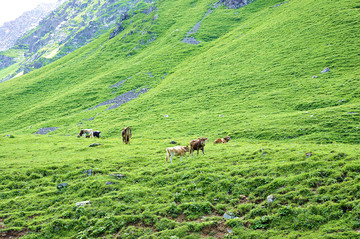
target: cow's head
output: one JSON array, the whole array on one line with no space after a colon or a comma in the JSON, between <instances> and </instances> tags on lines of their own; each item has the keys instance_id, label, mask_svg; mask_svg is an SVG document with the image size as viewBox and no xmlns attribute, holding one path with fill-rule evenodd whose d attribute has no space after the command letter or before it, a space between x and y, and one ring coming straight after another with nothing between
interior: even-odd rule
<instances>
[{"instance_id":1,"label":"cow's head","mask_svg":"<svg viewBox=\"0 0 360 239\"><path fill-rule=\"evenodd\" d=\"M207 140L207 138L203 137L202 138L198 138L199 141L200 139L200 144L203 145L205 145L205 143Z\"/></svg>"},{"instance_id":2,"label":"cow's head","mask_svg":"<svg viewBox=\"0 0 360 239\"><path fill-rule=\"evenodd\" d=\"M185 152L189 152L190 150L188 145L186 145L185 147L184 145Z\"/></svg>"},{"instance_id":3,"label":"cow's head","mask_svg":"<svg viewBox=\"0 0 360 239\"><path fill-rule=\"evenodd\" d=\"M77 137L81 137L84 133L84 129L83 131L82 129Z\"/></svg>"},{"instance_id":4,"label":"cow's head","mask_svg":"<svg viewBox=\"0 0 360 239\"><path fill-rule=\"evenodd\" d=\"M227 142L231 140L230 136L227 136L224 138Z\"/></svg>"}]
</instances>

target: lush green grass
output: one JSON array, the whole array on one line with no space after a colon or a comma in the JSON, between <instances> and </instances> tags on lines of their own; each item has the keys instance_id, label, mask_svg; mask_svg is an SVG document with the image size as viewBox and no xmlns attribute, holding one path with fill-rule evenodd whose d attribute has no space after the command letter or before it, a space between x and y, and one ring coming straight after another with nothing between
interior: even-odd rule
<instances>
[{"instance_id":1,"label":"lush green grass","mask_svg":"<svg viewBox=\"0 0 360 239\"><path fill-rule=\"evenodd\" d=\"M225 237L229 228L234 238L356 238L360 229L359 192L359 152L358 148L359 68L359 8L356 1L293 0L274 8L280 1L257 0L244 8L233 10L219 7L204 19L198 32L194 36L202 44L192 45L181 43L188 31L201 19L214 2L207 0L185 0L181 1L156 1L157 10L146 16L141 10L124 22L125 30L110 41L107 33L75 52L45 67L18 78L0 84L0 134L13 134L16 138L2 138L0 142L1 177L0 230L27 234L27 238L84 238L116 235L122 238L171 238ZM165 163L165 149L173 139L183 145L203 135L211 140L205 148L206 155L182 160L175 159L173 164ZM139 87L149 87L149 92L113 110L106 111L107 106L87 110L97 104ZM101 130L105 138L92 140L75 138L81 128ZM124 126L132 126L134 138L131 145L123 145L119 137ZM212 140L229 134L233 139L227 145L212 145ZM33 135L41 127L61 127L47 136ZM76 207L75 202L91 200L91 206ZM121 173L127 176L120 180L110 177L111 173ZM116 91L109 86L128 78ZM238 218L227 220L222 218L225 212L231 213ZM67 182L68 188L57 190L56 185ZM96 175L88 176L82 172L92 168ZM268 195L274 195L275 201L271 204L266 203ZM101 143L100 147L87 147L93 142ZM329 66L330 72L323 74L319 72ZM304 155L308 152L312 152L311 158ZM116 184L105 185L110 181Z\"/></svg>"},{"instance_id":2,"label":"lush green grass","mask_svg":"<svg viewBox=\"0 0 360 239\"><path fill-rule=\"evenodd\" d=\"M194 238L205 236L222 237L228 234L226 229L232 229L231 235L237 238L277 238L281 236L288 238L300 237L307 238L355 238L360 228L359 215L359 184L360 172L358 147L339 144L306 144L263 141L233 140L223 145L213 145L210 141L205 148L205 155L173 160L173 164L165 163L165 148L170 146L169 141L134 137L130 145L124 145L119 138L93 139L52 136L17 136L0 141L2 162L1 167L1 191L0 216L7 227L4 231L25 230L28 238L85 238L118 234L121 238L156 237L168 238L172 236ZM75 207L76 202L90 200L91 206ZM109 175L119 172L127 177L118 180ZM231 212L237 218L226 220L221 216ZM270 194L276 198L273 203L266 202ZM61 182L69 185L63 189L56 189ZM94 142L102 143L97 147L87 147ZM188 139L177 139L180 144L186 144ZM93 169L93 175L89 177L85 170ZM313 152L311 158L304 155L309 151ZM116 184L106 185L107 181Z\"/></svg>"}]
</instances>

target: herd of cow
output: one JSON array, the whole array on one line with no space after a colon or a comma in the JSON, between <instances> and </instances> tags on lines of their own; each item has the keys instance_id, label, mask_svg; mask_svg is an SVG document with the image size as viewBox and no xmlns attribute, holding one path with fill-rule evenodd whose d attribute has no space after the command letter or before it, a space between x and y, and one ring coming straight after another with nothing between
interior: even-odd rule
<instances>
[{"instance_id":1,"label":"herd of cow","mask_svg":"<svg viewBox=\"0 0 360 239\"><path fill-rule=\"evenodd\" d=\"M199 138L196 140L191 140L190 143L190 149L188 145L184 146L180 146L170 147L166 149L166 163L170 157L171 162L172 164L172 158L175 156L180 156L180 160L182 160L182 156L185 156L188 151L192 155L195 150L197 151L197 155L199 155L199 150L201 150L204 156L204 151L205 143L208 139L209 138L201 137L203 138ZM77 137L80 137L93 138L95 137L100 138L100 135L101 131L94 131L91 129L82 129ZM131 128L129 127L125 127L122 132L122 138L124 143L126 144L130 143L130 139L132 136ZM214 144L221 143L226 143L232 139L228 136L224 137L226 138L219 138L214 141Z\"/></svg>"},{"instance_id":2,"label":"herd of cow","mask_svg":"<svg viewBox=\"0 0 360 239\"><path fill-rule=\"evenodd\" d=\"M82 129L78 135L77 137L95 138L94 137L100 138L101 131L94 131L91 129ZM124 143L127 144L130 142L130 139L132 136L131 128L129 127L125 127L122 132L122 138Z\"/></svg>"}]
</instances>

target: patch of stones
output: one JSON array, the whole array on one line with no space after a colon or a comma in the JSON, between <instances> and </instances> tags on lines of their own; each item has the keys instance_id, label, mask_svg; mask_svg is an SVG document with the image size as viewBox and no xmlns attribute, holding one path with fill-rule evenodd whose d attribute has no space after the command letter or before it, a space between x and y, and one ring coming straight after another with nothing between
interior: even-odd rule
<instances>
[{"instance_id":1,"label":"patch of stones","mask_svg":"<svg viewBox=\"0 0 360 239\"><path fill-rule=\"evenodd\" d=\"M320 72L323 73L330 72L330 68L328 67L325 68L325 69Z\"/></svg>"},{"instance_id":2,"label":"patch of stones","mask_svg":"<svg viewBox=\"0 0 360 239\"><path fill-rule=\"evenodd\" d=\"M35 134L39 134L44 135L48 134L50 132L54 131L60 127L44 127L46 128L42 128L38 130Z\"/></svg>"},{"instance_id":3,"label":"patch of stones","mask_svg":"<svg viewBox=\"0 0 360 239\"><path fill-rule=\"evenodd\" d=\"M255 0L221 0L218 2L223 3L224 3L225 6L231 9L235 9L246 6L247 5L253 2Z\"/></svg>"},{"instance_id":4,"label":"patch of stones","mask_svg":"<svg viewBox=\"0 0 360 239\"><path fill-rule=\"evenodd\" d=\"M147 88L142 88L139 90L140 89L135 89L118 96L111 100L108 100L95 106L96 107L89 108L89 110L91 110L101 106L107 105L111 105L105 110L109 110L117 108L123 104L128 102L139 97L139 95L143 94L147 92Z\"/></svg>"},{"instance_id":5,"label":"patch of stones","mask_svg":"<svg viewBox=\"0 0 360 239\"><path fill-rule=\"evenodd\" d=\"M76 207L84 206L87 205L91 206L91 202L89 201L81 201L83 202L78 202L76 203Z\"/></svg>"},{"instance_id":6,"label":"patch of stones","mask_svg":"<svg viewBox=\"0 0 360 239\"><path fill-rule=\"evenodd\" d=\"M64 189L69 186L68 185L67 183L62 183L57 185L57 189L62 190L60 189Z\"/></svg>"},{"instance_id":7,"label":"patch of stones","mask_svg":"<svg viewBox=\"0 0 360 239\"><path fill-rule=\"evenodd\" d=\"M94 147L102 145L99 143L92 143L94 144L90 144L89 147Z\"/></svg>"},{"instance_id":8,"label":"patch of stones","mask_svg":"<svg viewBox=\"0 0 360 239\"><path fill-rule=\"evenodd\" d=\"M273 8L279 7L284 4L289 3L289 1L285 2L284 2L274 5Z\"/></svg>"},{"instance_id":9,"label":"patch of stones","mask_svg":"<svg viewBox=\"0 0 360 239\"><path fill-rule=\"evenodd\" d=\"M109 176L114 178L120 180L126 177L126 176L120 173L115 173L113 174L109 174Z\"/></svg>"},{"instance_id":10,"label":"patch of stones","mask_svg":"<svg viewBox=\"0 0 360 239\"><path fill-rule=\"evenodd\" d=\"M238 217L234 216L232 212L226 212L225 214L224 212L223 218L229 220L230 219L234 219Z\"/></svg>"},{"instance_id":11,"label":"patch of stones","mask_svg":"<svg viewBox=\"0 0 360 239\"><path fill-rule=\"evenodd\" d=\"M117 83L109 87L112 88L116 88L114 87L118 88L122 86L122 85L126 80L132 78L130 77Z\"/></svg>"},{"instance_id":12,"label":"patch of stones","mask_svg":"<svg viewBox=\"0 0 360 239\"><path fill-rule=\"evenodd\" d=\"M255 0L221 0L213 4L212 9L208 9L208 10L203 17L198 23L196 23L194 27L188 31L186 37L181 41L184 43L196 45L200 44L201 42L190 36L191 34L195 34L199 29L203 20L209 15L211 14L213 10L217 8L221 5L223 4L227 7L233 9L239 8L244 6L248 4L253 2Z\"/></svg>"},{"instance_id":13,"label":"patch of stones","mask_svg":"<svg viewBox=\"0 0 360 239\"><path fill-rule=\"evenodd\" d=\"M328 67L327 67L319 73L323 74L329 72L330 72L330 68ZM313 75L312 78L314 79L318 77L317 75Z\"/></svg>"},{"instance_id":14,"label":"patch of stones","mask_svg":"<svg viewBox=\"0 0 360 239\"><path fill-rule=\"evenodd\" d=\"M205 18L207 16L214 10L210 9L208 11L198 23L196 23L194 27L188 31L186 36L183 40L182 42L184 43L193 44L195 45L200 44L200 41L197 41L194 37L190 37L191 34L195 34L198 30L200 27L201 23ZM217 5L214 7L216 8L219 6Z\"/></svg>"}]
</instances>

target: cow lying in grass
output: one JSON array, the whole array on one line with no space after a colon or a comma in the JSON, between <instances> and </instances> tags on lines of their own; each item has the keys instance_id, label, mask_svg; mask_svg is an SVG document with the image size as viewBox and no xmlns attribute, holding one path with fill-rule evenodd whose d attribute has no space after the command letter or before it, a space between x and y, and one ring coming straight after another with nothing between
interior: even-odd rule
<instances>
[{"instance_id":1,"label":"cow lying in grass","mask_svg":"<svg viewBox=\"0 0 360 239\"><path fill-rule=\"evenodd\" d=\"M204 156L204 151L205 141L208 139L204 137L201 138L196 139L198 140L194 140L190 141L190 145L191 149L190 150L190 154L193 155L193 153L196 149L197 151L197 155L199 155L199 150L202 150Z\"/></svg>"},{"instance_id":2,"label":"cow lying in grass","mask_svg":"<svg viewBox=\"0 0 360 239\"><path fill-rule=\"evenodd\" d=\"M188 153L189 151L189 146L188 145L184 146L179 146L171 147L166 149L166 163L170 157L171 162L172 164L172 160L173 156L180 156L180 160L182 160L182 156L185 156L187 151Z\"/></svg>"},{"instance_id":3,"label":"cow lying in grass","mask_svg":"<svg viewBox=\"0 0 360 239\"><path fill-rule=\"evenodd\" d=\"M232 139L228 136L224 137L226 138L219 138L214 141L214 144L221 143L226 143L230 141Z\"/></svg>"},{"instance_id":4,"label":"cow lying in grass","mask_svg":"<svg viewBox=\"0 0 360 239\"><path fill-rule=\"evenodd\" d=\"M91 129L82 129L77 137L78 137L78 138L82 136L89 137L93 138L93 130Z\"/></svg>"}]
</instances>

